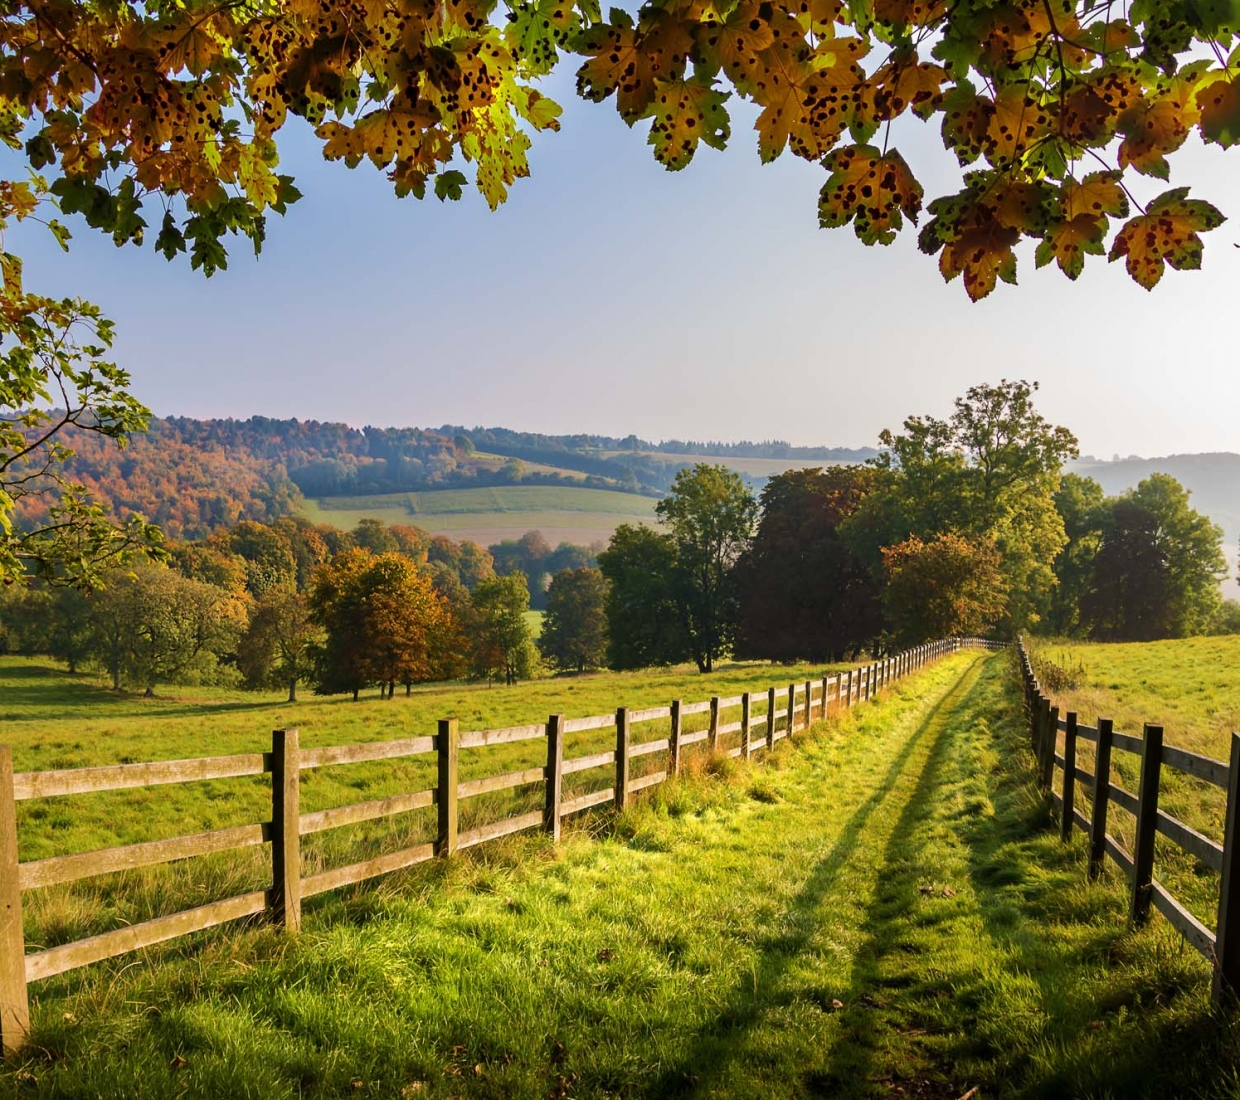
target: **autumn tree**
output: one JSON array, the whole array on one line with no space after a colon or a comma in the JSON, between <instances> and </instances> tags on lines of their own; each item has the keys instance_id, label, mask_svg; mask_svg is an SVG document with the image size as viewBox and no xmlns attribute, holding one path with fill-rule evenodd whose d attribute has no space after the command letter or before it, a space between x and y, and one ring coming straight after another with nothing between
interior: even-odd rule
<instances>
[{"instance_id":1,"label":"autumn tree","mask_svg":"<svg viewBox=\"0 0 1240 1100\"><path fill-rule=\"evenodd\" d=\"M988 540L973 540L948 532L927 541L915 536L882 551L887 580L884 597L896 647L906 647L953 635L975 635L987 633L1004 615L1006 594L998 550Z\"/></svg>"},{"instance_id":2,"label":"autumn tree","mask_svg":"<svg viewBox=\"0 0 1240 1100\"><path fill-rule=\"evenodd\" d=\"M470 640L472 674L477 678L502 679L508 686L531 675L537 665L537 656L526 615L529 608L529 594L525 576L519 571L482 580L475 587L471 595L474 612Z\"/></svg>"},{"instance_id":3,"label":"autumn tree","mask_svg":"<svg viewBox=\"0 0 1240 1100\"><path fill-rule=\"evenodd\" d=\"M283 688L287 690L289 703L296 702L297 684L312 677L316 667L316 658L323 641L322 631L311 616L308 597L292 588L270 590L256 605L250 614L247 627L238 645L237 664L249 689Z\"/></svg>"},{"instance_id":4,"label":"autumn tree","mask_svg":"<svg viewBox=\"0 0 1240 1100\"><path fill-rule=\"evenodd\" d=\"M610 668L621 670L673 664L689 659L688 640L673 588L673 573L676 563L676 547L670 535L643 526L624 524L615 530L607 548L598 555L599 567L607 583L605 602L607 626L607 663Z\"/></svg>"},{"instance_id":5,"label":"autumn tree","mask_svg":"<svg viewBox=\"0 0 1240 1100\"><path fill-rule=\"evenodd\" d=\"M818 662L841 659L860 650L883 630L880 582L841 536L840 527L881 480L877 470L853 466L789 471L770 478L760 494L761 515L754 538L737 563L737 582L740 612L735 649L736 657L787 661L806 659Z\"/></svg>"},{"instance_id":6,"label":"autumn tree","mask_svg":"<svg viewBox=\"0 0 1240 1100\"><path fill-rule=\"evenodd\" d=\"M542 656L557 669L582 672L589 668L599 667L606 660L607 632L606 604L607 584L603 574L596 568L563 569L553 575L548 591L547 607L537 645Z\"/></svg>"},{"instance_id":7,"label":"autumn tree","mask_svg":"<svg viewBox=\"0 0 1240 1100\"><path fill-rule=\"evenodd\" d=\"M435 634L443 628L448 614L443 598L435 591L428 575L399 553L374 554L359 548L348 550L316 572L310 599L312 619L324 629L326 636L321 649L316 692L323 694L350 692L356 700L363 686L378 682L389 697L396 683L410 684L435 678Z\"/></svg>"}]
</instances>

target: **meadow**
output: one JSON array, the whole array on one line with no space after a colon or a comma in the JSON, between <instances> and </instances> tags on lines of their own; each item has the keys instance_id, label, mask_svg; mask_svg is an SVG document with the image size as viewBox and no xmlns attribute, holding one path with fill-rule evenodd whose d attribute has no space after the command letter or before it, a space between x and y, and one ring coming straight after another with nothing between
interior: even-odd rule
<instances>
[{"instance_id":1,"label":"meadow","mask_svg":"<svg viewBox=\"0 0 1240 1100\"><path fill-rule=\"evenodd\" d=\"M1240 635L1138 643L1107 644L1033 639L1029 650L1044 689L1063 715L1075 710L1080 722L1093 726L1099 717L1111 718L1115 731L1141 737L1145 723L1163 726L1165 744L1228 762L1232 730L1240 730L1240 679L1235 675L1240 659ZM1218 842L1222 841L1226 804L1224 790L1165 767L1160 786L1160 808ZM1160 835L1156 843L1155 875L1202 920L1214 928L1218 894L1218 876ZM1116 750L1112 756L1112 781L1134 793L1139 788L1140 758L1133 754ZM1114 804L1109 811L1109 831L1130 851L1136 824L1133 814ZM1078 743L1079 764L1092 773L1094 760L1092 744Z\"/></svg>"},{"instance_id":2,"label":"meadow","mask_svg":"<svg viewBox=\"0 0 1240 1100\"><path fill-rule=\"evenodd\" d=\"M434 534L443 534L458 540L469 539L484 545L517 538L529 530L541 530L553 545L564 540L585 546L607 541L616 527L624 523L653 523L655 499L641 495L611 490L559 485L515 485L494 487L307 499L301 511L312 521L349 529L366 517L387 523L414 524Z\"/></svg>"},{"instance_id":3,"label":"meadow","mask_svg":"<svg viewBox=\"0 0 1240 1100\"><path fill-rule=\"evenodd\" d=\"M1236 1036L1210 1019L1206 967L1159 922L1135 935L1124 930L1125 893L1115 875L1089 887L1074 849L1060 845L1032 776L1009 655L968 652L902 680L876 702L833 717L759 765L710 761L613 819L574 827L557 847L541 836L515 837L308 903L303 934L292 940L268 925L209 932L39 985L29 1052L0 1070L0 1097L478 1097L1008 1097L1231 1097L1236 1087Z\"/></svg>"}]
</instances>

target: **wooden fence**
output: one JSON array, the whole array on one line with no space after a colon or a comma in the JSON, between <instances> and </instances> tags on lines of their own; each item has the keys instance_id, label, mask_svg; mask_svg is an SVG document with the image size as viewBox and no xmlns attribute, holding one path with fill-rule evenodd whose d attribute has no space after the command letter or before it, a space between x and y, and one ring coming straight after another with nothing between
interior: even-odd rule
<instances>
[{"instance_id":1,"label":"wooden fence","mask_svg":"<svg viewBox=\"0 0 1240 1100\"><path fill-rule=\"evenodd\" d=\"M436 736L332 747L300 748L297 729L275 730L270 752L56 771L13 773L11 748L0 745L0 1042L6 1051L22 1045L29 1027L28 983L234 920L263 914L293 931L300 927L302 899L402 869L522 830L541 829L558 839L563 818L606 803L622 809L636 793L678 774L686 748L705 741L711 750L747 758L835 710L869 699L887 685L938 658L968 646L996 647L999 643L959 638L935 642L819 680L697 702L639 709L620 708L613 714L576 718L554 714L544 723L462 733L455 718L440 720ZM19 863L15 804L23 800L266 774L271 776L271 821L126 846ZM22 918L23 892L114 872L269 844L272 886L26 955ZM336 765L433 755L438 763L435 787L313 813L300 812L300 775L307 770ZM438 828L432 841L303 877L300 838L344 826L380 819L435 806ZM545 766L461 782L457 776L461 751L545 738ZM546 789L543 808L460 832L459 802L488 793L538 784ZM565 739L568 734L608 729L615 730L615 749L565 758ZM564 799L564 777L594 769L611 769L615 780L604 789ZM668 737L636 742L633 729L649 722L671 720ZM661 769L634 777L631 762L654 753L663 755ZM694 714L709 715L707 728L682 733L683 719ZM739 732L738 746L722 750L720 738ZM766 714L751 714L751 703L765 701Z\"/></svg>"},{"instance_id":2,"label":"wooden fence","mask_svg":"<svg viewBox=\"0 0 1240 1100\"><path fill-rule=\"evenodd\" d=\"M1153 906L1214 966L1213 998L1220 1002L1227 990L1240 991L1240 840L1236 835L1240 798L1240 734L1232 733L1230 764L1164 744L1163 727L1145 723L1141 738L1115 731L1111 719L1098 718L1096 726L1083 725L1074 711L1060 717L1059 710L1042 691L1024 644L1018 644L1027 716L1041 784L1060 811L1061 837L1067 842L1075 825L1089 837L1088 877L1096 880L1107 856L1123 870L1130 882L1130 923L1135 926L1146 924ZM1216 928L1213 933L1154 877L1155 838L1158 833L1221 876ZM1166 767L1226 790L1227 800L1223 843L1214 841L1159 808L1160 775ZM1137 793L1111 782L1111 757L1114 750L1135 754L1141 762ZM1137 819L1132 853L1107 832L1107 810L1112 803L1130 812ZM1083 741L1096 745L1093 774L1077 765L1077 743ZM1091 803L1089 818L1076 808L1077 783Z\"/></svg>"}]
</instances>

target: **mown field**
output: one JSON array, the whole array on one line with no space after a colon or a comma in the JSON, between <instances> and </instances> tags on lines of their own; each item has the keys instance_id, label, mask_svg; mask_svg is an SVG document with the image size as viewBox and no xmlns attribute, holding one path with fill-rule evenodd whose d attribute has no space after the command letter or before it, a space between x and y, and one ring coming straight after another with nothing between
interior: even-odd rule
<instances>
[{"instance_id":1,"label":"mown field","mask_svg":"<svg viewBox=\"0 0 1240 1100\"><path fill-rule=\"evenodd\" d=\"M1140 737L1145 723L1164 726L1164 743L1228 762L1231 732L1240 728L1240 635L1142 643L1108 644L1033 639L1030 652L1048 686L1060 668L1072 683L1047 690L1062 715L1074 709L1080 722L1093 726L1100 716L1112 719L1116 731ZM1160 789L1160 808L1221 843L1226 807L1225 791L1164 767ZM1216 920L1218 876L1160 835L1156 843L1155 874L1212 929ZM1140 758L1118 750L1112 754L1112 781L1134 793L1139 787ZM1132 814L1113 804L1108 812L1109 830L1131 851L1135 822ZM1080 764L1093 773L1093 745L1079 744Z\"/></svg>"},{"instance_id":2,"label":"mown field","mask_svg":"<svg viewBox=\"0 0 1240 1100\"><path fill-rule=\"evenodd\" d=\"M879 701L830 720L759 766L719 762L657 791L618 819L572 830L557 848L539 836L518 837L308 903L302 936L291 940L267 926L216 930L39 985L29 1053L0 1069L0 1097L313 1097L755 1097L1234 1097L1237 1040L1208 1015L1206 969L1162 924L1132 935L1124 927L1125 896L1115 879L1086 886L1077 854L1059 844L1034 786L1008 656L964 653L898 684Z\"/></svg>"},{"instance_id":3,"label":"mown field","mask_svg":"<svg viewBox=\"0 0 1240 1100\"><path fill-rule=\"evenodd\" d=\"M528 530L540 529L553 545L563 541L586 545L607 541L616 527L624 523L653 523L655 499L641 495L609 490L569 486L512 485L488 488L439 490L411 493L323 498L305 501L302 512L313 521L351 529L361 518L374 518L386 523L412 524L455 539L470 539L484 545L518 538Z\"/></svg>"}]
</instances>

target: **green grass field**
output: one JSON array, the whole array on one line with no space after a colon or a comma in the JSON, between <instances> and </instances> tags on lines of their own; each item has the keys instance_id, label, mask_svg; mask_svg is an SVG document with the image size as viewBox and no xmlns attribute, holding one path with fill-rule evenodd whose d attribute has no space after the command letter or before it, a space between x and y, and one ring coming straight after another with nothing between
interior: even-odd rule
<instances>
[{"instance_id":1,"label":"green grass field","mask_svg":"<svg viewBox=\"0 0 1240 1100\"><path fill-rule=\"evenodd\" d=\"M29 1053L0 1069L0 1096L129 1098L460 1097L978 1098L1019 1097L1234 1097L1237 1038L1208 1015L1206 967L1159 921L1136 935L1124 930L1125 896L1116 878L1086 886L1078 850L1060 845L1034 787L1009 656L965 653L903 681L876 703L833 718L759 766L717 761L663 787L614 822L573 829L558 848L538 836L517 837L308 903L302 936L292 940L266 926L208 932L38 985ZM64 710L34 686L23 706L52 718ZM159 723L146 726L148 748L158 743ZM26 714L28 740L40 717Z\"/></svg>"},{"instance_id":2,"label":"green grass field","mask_svg":"<svg viewBox=\"0 0 1240 1100\"><path fill-rule=\"evenodd\" d=\"M672 466L684 464L695 465L701 463L724 466L737 472L755 477L769 477L790 470L825 467L844 464L839 460L794 458L773 458L716 456L650 451L601 451L603 458L630 454Z\"/></svg>"},{"instance_id":3,"label":"green grass field","mask_svg":"<svg viewBox=\"0 0 1240 1100\"><path fill-rule=\"evenodd\" d=\"M1235 673L1240 660L1240 635L1128 644L1096 644L1034 639L1030 652L1036 664L1046 660L1071 672L1079 686L1049 692L1062 715L1074 709L1080 722L1093 726L1099 717L1112 718L1114 729L1140 738L1145 722L1164 726L1164 743L1228 762L1231 730L1240 730L1240 680ZM1169 769L1163 769L1159 807L1215 840L1222 841L1226 804L1223 790ZM1155 875L1212 928L1216 918L1218 877L1160 835L1156 846ZM1140 759L1132 754L1115 750L1112 757L1112 781L1135 793L1139 786ZM1132 815L1116 805L1109 808L1109 830L1131 851L1135 822ZM1093 746L1083 742L1079 747L1081 766L1093 772Z\"/></svg>"},{"instance_id":4,"label":"green grass field","mask_svg":"<svg viewBox=\"0 0 1240 1100\"><path fill-rule=\"evenodd\" d=\"M351 529L361 518L374 518L386 523L410 524L457 539L470 539L485 545L519 537L529 530L541 530L553 545L564 540L584 545L607 541L620 523L654 523L654 499L634 494L608 490L568 486L513 485L488 488L442 490L412 493L327 498L305 501L302 512L313 521Z\"/></svg>"}]
</instances>

